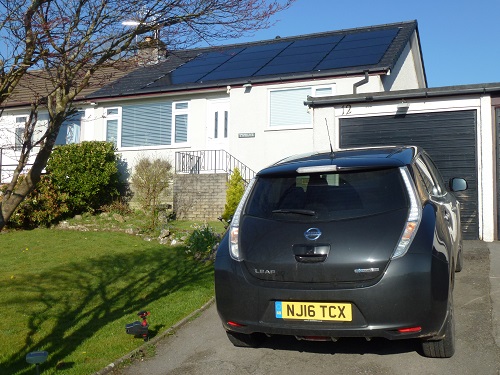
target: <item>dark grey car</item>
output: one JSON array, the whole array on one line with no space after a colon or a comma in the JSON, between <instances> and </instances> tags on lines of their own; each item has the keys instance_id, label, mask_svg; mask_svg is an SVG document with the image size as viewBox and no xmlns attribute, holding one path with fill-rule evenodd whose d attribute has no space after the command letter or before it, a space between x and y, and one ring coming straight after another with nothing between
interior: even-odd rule
<instances>
[{"instance_id":1,"label":"dark grey car","mask_svg":"<svg viewBox=\"0 0 500 375\"><path fill-rule=\"evenodd\" d=\"M465 190L467 185L464 179L453 178L446 187L437 169L427 154L420 148L408 146L360 149L306 155L286 159L261 171L249 185L217 252L215 264L215 284L217 309L231 342L238 346L257 346L266 335L288 335L307 340L336 340L342 337L383 337L389 339L421 338L425 355L431 357L451 357L455 350L453 304L454 273L462 268L460 217L460 204L450 191Z\"/></svg>"}]
</instances>

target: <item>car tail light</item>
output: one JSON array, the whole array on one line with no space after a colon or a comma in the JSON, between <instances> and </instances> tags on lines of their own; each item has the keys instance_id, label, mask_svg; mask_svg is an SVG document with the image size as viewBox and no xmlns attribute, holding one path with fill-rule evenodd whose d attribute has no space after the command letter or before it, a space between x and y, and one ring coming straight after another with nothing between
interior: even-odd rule
<instances>
[{"instance_id":1,"label":"car tail light","mask_svg":"<svg viewBox=\"0 0 500 375\"><path fill-rule=\"evenodd\" d=\"M406 223L398 244L392 256L392 259L396 259L405 255L416 233L421 220L421 208L420 203L415 186L407 168L403 166L400 171L407 190L410 202L410 209Z\"/></svg>"},{"instance_id":2,"label":"car tail light","mask_svg":"<svg viewBox=\"0 0 500 375\"><path fill-rule=\"evenodd\" d=\"M230 255L234 260L239 261L243 261L242 255L240 251L239 244L239 227L241 214L246 201L252 189L256 179L252 179L248 185L242 197L232 218L231 221L229 233L229 251Z\"/></svg>"}]
</instances>

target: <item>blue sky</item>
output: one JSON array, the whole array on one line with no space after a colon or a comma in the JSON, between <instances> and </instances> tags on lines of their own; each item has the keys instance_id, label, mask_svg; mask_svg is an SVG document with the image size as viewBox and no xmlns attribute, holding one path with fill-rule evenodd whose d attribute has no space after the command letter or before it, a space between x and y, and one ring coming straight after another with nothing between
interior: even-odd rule
<instances>
[{"instance_id":1,"label":"blue sky","mask_svg":"<svg viewBox=\"0 0 500 375\"><path fill-rule=\"evenodd\" d=\"M405 21L417 20L425 68L429 87L434 87L467 84L500 82L500 0L421 0L417 1L393 0L297 0L291 8L276 15L274 19L275 25L268 29L259 31L250 37L239 39L238 42L257 40L271 39L278 35L282 37Z\"/></svg>"}]
</instances>

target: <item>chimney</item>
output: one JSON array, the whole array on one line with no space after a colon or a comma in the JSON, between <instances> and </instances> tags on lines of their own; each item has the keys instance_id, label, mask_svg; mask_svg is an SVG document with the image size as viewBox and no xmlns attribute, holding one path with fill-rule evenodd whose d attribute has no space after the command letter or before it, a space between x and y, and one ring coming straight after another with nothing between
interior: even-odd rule
<instances>
[{"instance_id":1,"label":"chimney","mask_svg":"<svg viewBox=\"0 0 500 375\"><path fill-rule=\"evenodd\" d=\"M137 45L137 56L138 64L142 66L153 65L165 60L166 56L166 44L156 37L146 36L143 41L139 42Z\"/></svg>"}]
</instances>

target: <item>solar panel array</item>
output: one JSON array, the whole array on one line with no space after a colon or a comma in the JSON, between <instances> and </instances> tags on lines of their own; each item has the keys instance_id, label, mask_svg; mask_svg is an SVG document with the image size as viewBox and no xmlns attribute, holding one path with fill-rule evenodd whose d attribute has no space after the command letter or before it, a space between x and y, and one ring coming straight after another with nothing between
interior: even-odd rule
<instances>
[{"instance_id":1,"label":"solar panel array","mask_svg":"<svg viewBox=\"0 0 500 375\"><path fill-rule=\"evenodd\" d=\"M284 74L330 70L378 64L398 33L399 27L388 29L351 33L318 36L302 39L282 41L278 39L270 43L216 50L203 53L176 69L152 86L163 85L167 82L174 85L255 77Z\"/></svg>"}]
</instances>

